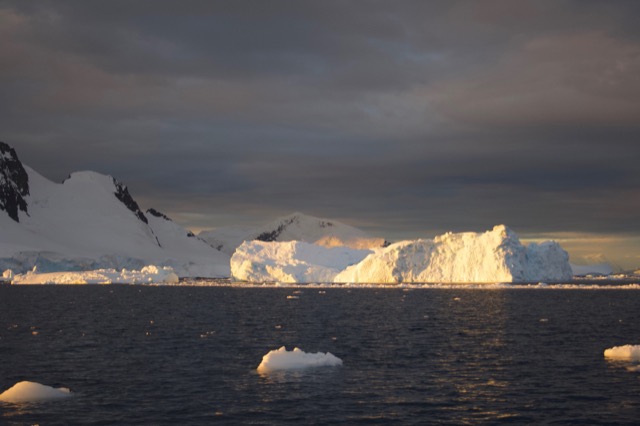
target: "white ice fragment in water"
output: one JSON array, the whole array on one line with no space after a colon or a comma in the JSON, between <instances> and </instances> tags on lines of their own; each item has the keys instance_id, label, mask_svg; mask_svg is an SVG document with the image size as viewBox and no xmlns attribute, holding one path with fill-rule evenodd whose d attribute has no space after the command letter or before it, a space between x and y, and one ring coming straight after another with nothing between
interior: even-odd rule
<instances>
[{"instance_id":1,"label":"white ice fragment in water","mask_svg":"<svg viewBox=\"0 0 640 426\"><path fill-rule=\"evenodd\" d=\"M64 398L69 397L72 395L71 391L67 388L55 388L34 382L22 381L17 383L12 387L1 394L0 395L0 401L11 403L38 402Z\"/></svg>"},{"instance_id":2,"label":"white ice fragment in water","mask_svg":"<svg viewBox=\"0 0 640 426\"><path fill-rule=\"evenodd\" d=\"M287 351L284 345L276 350L272 350L264 356L260 364L257 369L259 373L264 373L281 370L292 370L316 367L341 366L343 363L341 359L328 352L324 353L320 352L316 353L307 353L296 347L291 351Z\"/></svg>"},{"instance_id":3,"label":"white ice fragment in water","mask_svg":"<svg viewBox=\"0 0 640 426\"><path fill-rule=\"evenodd\" d=\"M605 358L608 358L617 360L636 361L640 361L640 345L624 345L611 348L605 350L604 353Z\"/></svg>"}]
</instances>

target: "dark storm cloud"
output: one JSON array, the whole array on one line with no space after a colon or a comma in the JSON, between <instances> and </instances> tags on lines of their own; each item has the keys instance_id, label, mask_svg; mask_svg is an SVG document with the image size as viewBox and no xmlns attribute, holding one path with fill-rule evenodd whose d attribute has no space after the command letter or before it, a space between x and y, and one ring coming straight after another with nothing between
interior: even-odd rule
<instances>
[{"instance_id":1,"label":"dark storm cloud","mask_svg":"<svg viewBox=\"0 0 640 426\"><path fill-rule=\"evenodd\" d=\"M187 226L214 227L232 220L257 222L295 210L343 220L395 239L452 230L482 230L502 221L523 232L637 232L640 178L636 162L640 155L640 32L636 23L640 4L632 1L469 1L233 1L0 1L0 102L1 138L14 145L25 162L58 181L74 170L93 169L122 179L144 202L181 217Z\"/></svg>"}]
</instances>

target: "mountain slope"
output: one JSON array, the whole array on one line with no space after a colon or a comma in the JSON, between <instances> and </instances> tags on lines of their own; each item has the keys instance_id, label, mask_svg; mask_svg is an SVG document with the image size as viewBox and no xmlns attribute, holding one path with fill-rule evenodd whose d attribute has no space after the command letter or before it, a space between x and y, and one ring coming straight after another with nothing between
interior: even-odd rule
<instances>
[{"instance_id":1,"label":"mountain slope","mask_svg":"<svg viewBox=\"0 0 640 426\"><path fill-rule=\"evenodd\" d=\"M300 241L328 247L344 246L357 249L380 247L388 244L383 238L373 238L360 229L335 221L315 217L296 212L265 225L257 228L222 228L211 231L200 232L199 236L211 245L228 254L232 255L236 249L242 242L255 240L267 242L276 242Z\"/></svg>"},{"instance_id":2,"label":"mountain slope","mask_svg":"<svg viewBox=\"0 0 640 426\"><path fill-rule=\"evenodd\" d=\"M4 143L0 148L4 149L0 161L3 190L0 194L0 226L3 231L0 237L0 268L12 268L18 273L36 266L52 271L70 269L140 267L150 263L162 266L172 266L180 276L197 276L220 277L229 275L229 257L211 247L202 241L190 236L188 231L164 217L146 216L124 186L112 177L89 171L72 173L62 184L51 182L27 166L21 164L13 150L7 150Z\"/></svg>"}]
</instances>

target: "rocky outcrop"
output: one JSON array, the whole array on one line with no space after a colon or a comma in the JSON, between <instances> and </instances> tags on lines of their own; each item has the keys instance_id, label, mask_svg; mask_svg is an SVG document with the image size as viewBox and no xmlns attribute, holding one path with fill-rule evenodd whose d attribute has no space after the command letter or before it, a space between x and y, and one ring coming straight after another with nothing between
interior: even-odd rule
<instances>
[{"instance_id":1,"label":"rocky outcrop","mask_svg":"<svg viewBox=\"0 0 640 426\"><path fill-rule=\"evenodd\" d=\"M28 206L25 197L29 195L29 181L27 173L13 148L4 142L0 142L0 209L6 212L14 221L19 222L19 210L28 214Z\"/></svg>"},{"instance_id":2,"label":"rocky outcrop","mask_svg":"<svg viewBox=\"0 0 640 426\"><path fill-rule=\"evenodd\" d=\"M115 193L116 197L144 223L148 225L148 220L128 191L127 186L119 182L113 177L113 182L116 188L116 192Z\"/></svg>"}]
</instances>

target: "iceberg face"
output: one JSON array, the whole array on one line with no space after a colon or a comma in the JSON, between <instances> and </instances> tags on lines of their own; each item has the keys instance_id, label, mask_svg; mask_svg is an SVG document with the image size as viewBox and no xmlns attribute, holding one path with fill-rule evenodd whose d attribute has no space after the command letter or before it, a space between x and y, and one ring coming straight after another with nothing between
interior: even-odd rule
<instances>
[{"instance_id":1,"label":"iceberg face","mask_svg":"<svg viewBox=\"0 0 640 426\"><path fill-rule=\"evenodd\" d=\"M246 242L238 248L231 261L232 275L237 279L249 281L383 283L427 283L432 282L453 283L518 282L560 281L572 279L572 273L567 254L556 242L546 242L539 244L522 245L516 234L504 225L500 225L484 233L448 233L430 240L403 241L386 247L369 250L355 250L344 247L331 249L299 242L282 243Z\"/></svg>"},{"instance_id":2,"label":"iceberg face","mask_svg":"<svg viewBox=\"0 0 640 426\"><path fill-rule=\"evenodd\" d=\"M447 233L432 240L403 241L376 251L361 262L346 269L335 277L334 282L369 282L374 283L429 282L458 283L559 281L571 279L572 275L567 253L555 242L547 242L540 244L532 244L526 247L521 244L516 234L504 225L499 225L484 233Z\"/></svg>"},{"instance_id":3,"label":"iceberg face","mask_svg":"<svg viewBox=\"0 0 640 426\"><path fill-rule=\"evenodd\" d=\"M239 246L230 261L232 278L243 281L260 282L264 281L293 283L297 282L332 282L336 274L351 264L357 263L370 253L370 250L360 250L343 247L328 248L298 241L280 242L247 241Z\"/></svg>"},{"instance_id":4,"label":"iceberg face","mask_svg":"<svg viewBox=\"0 0 640 426\"><path fill-rule=\"evenodd\" d=\"M536 281L559 281L568 280L573 277L573 271L569 262L569 256L567 252L563 250L557 242L551 241L546 241L539 244L531 243L525 248L526 252L526 258L524 270L525 274L521 281L529 282Z\"/></svg>"}]
</instances>

